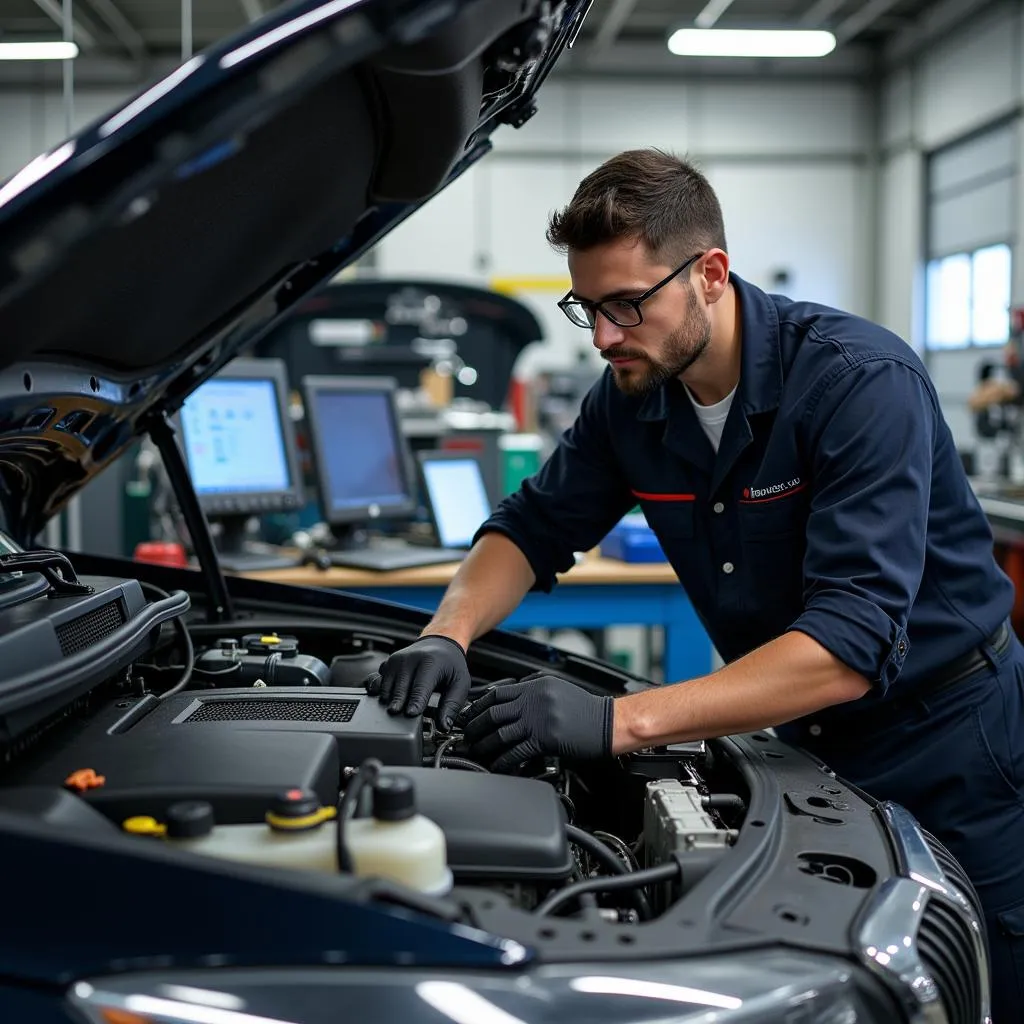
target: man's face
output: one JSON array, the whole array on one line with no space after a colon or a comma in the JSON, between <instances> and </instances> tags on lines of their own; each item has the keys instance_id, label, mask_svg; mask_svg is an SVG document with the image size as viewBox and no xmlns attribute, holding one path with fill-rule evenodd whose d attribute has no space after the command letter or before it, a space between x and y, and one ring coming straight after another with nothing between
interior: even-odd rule
<instances>
[{"instance_id":1,"label":"man's face","mask_svg":"<svg viewBox=\"0 0 1024 1024\"><path fill-rule=\"evenodd\" d=\"M641 304L642 323L634 327L620 327L598 312L592 342L611 366L617 386L626 394L641 395L652 391L671 378L680 376L706 351L711 339L711 322L690 282L688 268ZM651 257L643 244L630 241L615 241L583 251L571 251L568 259L574 297L596 302L611 299L636 298L675 270L676 266L665 266ZM617 316L613 302L609 311Z\"/></svg>"}]
</instances>

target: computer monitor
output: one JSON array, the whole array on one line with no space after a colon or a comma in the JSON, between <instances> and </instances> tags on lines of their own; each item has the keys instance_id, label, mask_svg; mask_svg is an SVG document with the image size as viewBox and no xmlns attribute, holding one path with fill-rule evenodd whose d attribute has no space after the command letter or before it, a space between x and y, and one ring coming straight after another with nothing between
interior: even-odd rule
<instances>
[{"instance_id":1,"label":"computer monitor","mask_svg":"<svg viewBox=\"0 0 1024 1024\"><path fill-rule=\"evenodd\" d=\"M304 500L293 424L288 411L288 388L285 364L277 359L236 359L196 389L184 403L179 418L183 452L200 505L208 517L219 522L222 531L217 539L218 558L226 569L248 571L295 565L298 559L246 539L246 522L254 515L299 510Z\"/></svg>"},{"instance_id":2,"label":"computer monitor","mask_svg":"<svg viewBox=\"0 0 1024 1024\"><path fill-rule=\"evenodd\" d=\"M377 520L413 520L419 507L415 488L413 466L407 442L403 436L396 402L397 384L392 377L315 376L303 378L306 417L320 488L321 509L325 522L344 531L346 527L370 524Z\"/></svg>"},{"instance_id":3,"label":"computer monitor","mask_svg":"<svg viewBox=\"0 0 1024 1024\"><path fill-rule=\"evenodd\" d=\"M440 544L446 548L469 548L478 529L492 512L492 499L488 494L480 461L473 454L458 450L434 450L416 452L424 491Z\"/></svg>"},{"instance_id":4,"label":"computer monitor","mask_svg":"<svg viewBox=\"0 0 1024 1024\"><path fill-rule=\"evenodd\" d=\"M315 464L322 515L337 540L328 555L333 565L373 569L394 569L458 560L458 552L411 545L394 538L368 538L368 529L379 523L409 523L417 517L420 507L415 468L409 444L403 434L397 403L397 380L389 377L313 376L302 379L306 422Z\"/></svg>"}]
</instances>

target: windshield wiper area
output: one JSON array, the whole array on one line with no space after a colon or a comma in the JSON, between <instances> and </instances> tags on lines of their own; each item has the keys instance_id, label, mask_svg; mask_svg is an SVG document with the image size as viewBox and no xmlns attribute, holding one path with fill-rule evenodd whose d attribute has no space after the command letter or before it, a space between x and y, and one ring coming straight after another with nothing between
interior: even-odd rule
<instances>
[{"instance_id":1,"label":"windshield wiper area","mask_svg":"<svg viewBox=\"0 0 1024 1024\"><path fill-rule=\"evenodd\" d=\"M44 549L0 554L0 573L27 573L36 572L43 576L49 585L48 596L53 597L88 594L93 593L94 588L80 581L74 568L67 556L55 550Z\"/></svg>"}]
</instances>

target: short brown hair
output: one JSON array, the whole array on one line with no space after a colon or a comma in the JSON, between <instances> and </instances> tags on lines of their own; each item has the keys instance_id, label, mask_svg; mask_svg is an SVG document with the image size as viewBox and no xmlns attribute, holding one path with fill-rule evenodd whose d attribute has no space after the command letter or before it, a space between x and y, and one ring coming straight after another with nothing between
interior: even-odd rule
<instances>
[{"instance_id":1,"label":"short brown hair","mask_svg":"<svg viewBox=\"0 0 1024 1024\"><path fill-rule=\"evenodd\" d=\"M567 207L552 214L545 237L557 251L584 250L621 238L641 240L654 255L668 263L681 262L699 252L715 247L727 251L723 216L717 196L705 176L690 163L660 149L648 148L627 151L611 158L583 179Z\"/></svg>"}]
</instances>

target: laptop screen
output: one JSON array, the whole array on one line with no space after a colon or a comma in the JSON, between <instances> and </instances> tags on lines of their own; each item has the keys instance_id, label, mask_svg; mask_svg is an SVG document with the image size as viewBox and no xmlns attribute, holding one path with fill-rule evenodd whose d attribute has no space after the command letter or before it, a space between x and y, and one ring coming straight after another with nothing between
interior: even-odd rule
<instances>
[{"instance_id":1,"label":"laptop screen","mask_svg":"<svg viewBox=\"0 0 1024 1024\"><path fill-rule=\"evenodd\" d=\"M432 459L425 457L422 461L424 481L433 513L440 543L443 547L464 548L469 546L477 530L492 513L479 463L472 455L464 458L446 458Z\"/></svg>"}]
</instances>

